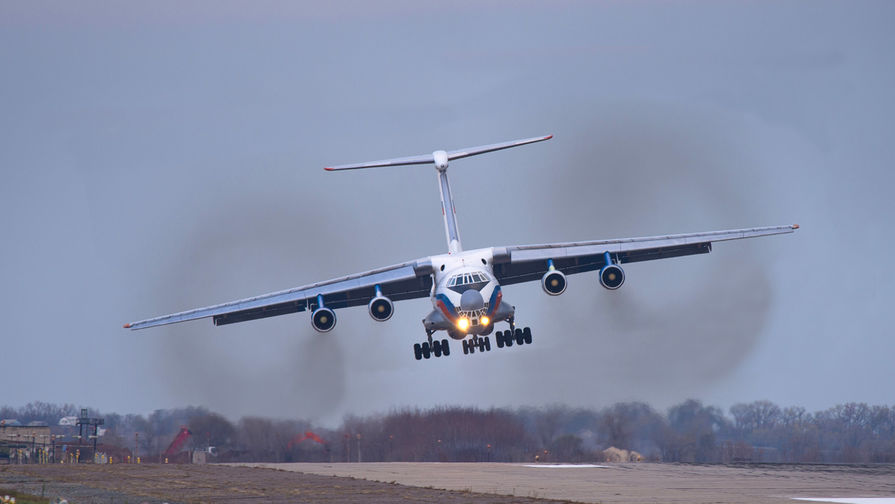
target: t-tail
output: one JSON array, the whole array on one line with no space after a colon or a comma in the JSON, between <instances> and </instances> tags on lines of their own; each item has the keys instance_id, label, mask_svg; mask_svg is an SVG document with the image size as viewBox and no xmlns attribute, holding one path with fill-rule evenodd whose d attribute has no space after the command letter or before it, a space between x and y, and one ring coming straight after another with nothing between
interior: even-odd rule
<instances>
[{"instance_id":1,"label":"t-tail","mask_svg":"<svg viewBox=\"0 0 895 504\"><path fill-rule=\"evenodd\" d=\"M397 158L368 162L325 167L326 171L338 171L382 167L424 164L434 164L438 174L445 230L449 253L453 254L462 251L461 243L454 204L447 173L448 163L453 160L524 145L552 139L553 135L543 136L474 147L465 148L451 151L438 150L430 154Z\"/></svg>"}]
</instances>

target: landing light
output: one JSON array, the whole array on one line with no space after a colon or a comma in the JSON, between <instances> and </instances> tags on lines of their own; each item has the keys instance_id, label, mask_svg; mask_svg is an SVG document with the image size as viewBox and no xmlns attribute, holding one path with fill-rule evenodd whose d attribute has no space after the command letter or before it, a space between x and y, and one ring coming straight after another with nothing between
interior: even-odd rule
<instances>
[{"instance_id":1,"label":"landing light","mask_svg":"<svg viewBox=\"0 0 895 504\"><path fill-rule=\"evenodd\" d=\"M460 318L457 323L458 328L463 331L466 331L469 327L469 321L468 319L464 317L465 318Z\"/></svg>"},{"instance_id":2,"label":"landing light","mask_svg":"<svg viewBox=\"0 0 895 504\"><path fill-rule=\"evenodd\" d=\"M481 324L485 326L489 325L490 321L490 318L486 316L483 316L481 319Z\"/></svg>"}]
</instances>

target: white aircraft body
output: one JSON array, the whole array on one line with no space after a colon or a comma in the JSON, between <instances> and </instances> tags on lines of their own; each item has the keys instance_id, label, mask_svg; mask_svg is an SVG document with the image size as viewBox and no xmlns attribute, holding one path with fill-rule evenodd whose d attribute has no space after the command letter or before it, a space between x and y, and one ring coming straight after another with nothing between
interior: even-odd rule
<instances>
[{"instance_id":1,"label":"white aircraft body","mask_svg":"<svg viewBox=\"0 0 895 504\"><path fill-rule=\"evenodd\" d=\"M448 249L446 253L300 287L126 324L125 328L138 329L210 317L216 326L303 311L310 311L312 328L320 332L330 332L336 325L335 309L367 304L370 317L383 323L393 316L395 301L425 297L431 297L433 309L423 320L427 340L413 345L416 360L450 355L449 339L433 339L433 334L444 330L451 339L462 341L464 353L491 351L490 335L498 323L508 323L509 330L495 332L496 345L500 348L532 343L531 328L516 328L515 308L504 299L502 286L537 280L547 294L555 296L565 292L567 274L597 271L600 284L608 290L618 289L626 281L622 264L711 252L713 242L733 240L793 232L799 225L790 225L647 237L500 247L463 250L447 173L448 161L551 139L550 135L453 151L436 151L431 154L324 168L329 171L433 163L437 170Z\"/></svg>"}]
</instances>

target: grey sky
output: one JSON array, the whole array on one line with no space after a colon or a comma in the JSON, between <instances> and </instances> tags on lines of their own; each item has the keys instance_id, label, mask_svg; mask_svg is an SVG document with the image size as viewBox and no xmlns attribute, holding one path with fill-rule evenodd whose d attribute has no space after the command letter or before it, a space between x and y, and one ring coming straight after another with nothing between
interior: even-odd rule
<instances>
[{"instance_id":1,"label":"grey sky","mask_svg":"<svg viewBox=\"0 0 895 504\"><path fill-rule=\"evenodd\" d=\"M0 403L19 405L34 400L73 402L126 413L196 403L233 416L257 414L337 421L343 414L442 404L496 406L562 403L595 408L619 400L644 400L662 408L691 396L722 407L759 398L818 410L845 401L893 403L892 285L893 153L895 6L889 2L673 2L380 4L180 2L143 4L7 2L0 4L0 167L2 360L8 384L0 388ZM711 255L632 265L624 289L606 293L593 275L574 275L564 296L550 299L535 283L505 289L521 323L533 327L536 345L517 349L417 363L410 345L421 340L428 299L400 303L391 322L375 324L361 308L340 311L337 330L320 336L302 314L216 328L207 320L133 333L120 328L124 322L258 294L445 251L435 172L426 166L327 174L322 166L474 145L549 133L557 135L550 142L456 162L450 173L465 247L659 234L798 222L804 228L794 235L717 246Z\"/></svg>"}]
</instances>

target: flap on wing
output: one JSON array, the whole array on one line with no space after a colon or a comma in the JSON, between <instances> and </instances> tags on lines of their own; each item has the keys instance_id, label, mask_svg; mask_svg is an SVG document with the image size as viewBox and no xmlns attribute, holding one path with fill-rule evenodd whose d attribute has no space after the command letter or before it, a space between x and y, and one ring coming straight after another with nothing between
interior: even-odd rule
<instances>
[{"instance_id":1,"label":"flap on wing","mask_svg":"<svg viewBox=\"0 0 895 504\"><path fill-rule=\"evenodd\" d=\"M495 274L502 285L506 285L531 281L539 280L548 269L548 259L552 259L556 268L566 274L572 274L598 270L605 265L603 252L597 254L569 255L557 258L552 257L532 260L525 260L515 261L494 265ZM622 264L627 263L707 253L711 251L711 242L672 246L612 253L612 257Z\"/></svg>"},{"instance_id":2,"label":"flap on wing","mask_svg":"<svg viewBox=\"0 0 895 504\"><path fill-rule=\"evenodd\" d=\"M316 309L316 297L312 297L275 304L246 309L213 316L214 325L223 325L257 319ZM395 281L379 283L382 294L394 301L425 297L429 295L432 283L431 275ZM376 283L368 285L324 294L324 305L329 308L336 309L367 304L375 295L375 287Z\"/></svg>"},{"instance_id":3,"label":"flap on wing","mask_svg":"<svg viewBox=\"0 0 895 504\"><path fill-rule=\"evenodd\" d=\"M384 295L396 300L428 296L431 286L432 262L428 258L286 290L257 296L245 299L125 324L125 328L138 329L209 317L213 317L216 325L220 325L297 312L316 307L316 296L323 295L325 305L333 309L364 304L374 297L375 286L379 285Z\"/></svg>"},{"instance_id":4,"label":"flap on wing","mask_svg":"<svg viewBox=\"0 0 895 504\"><path fill-rule=\"evenodd\" d=\"M519 246L494 249L495 273L502 284L510 284L536 280L548 270L547 261L552 259L556 268L568 274L578 273L600 269L605 265L604 253L608 252L620 263L637 262L711 252L713 242L748 238L793 232L799 225L792 225L660 236L592 241Z\"/></svg>"}]
</instances>

